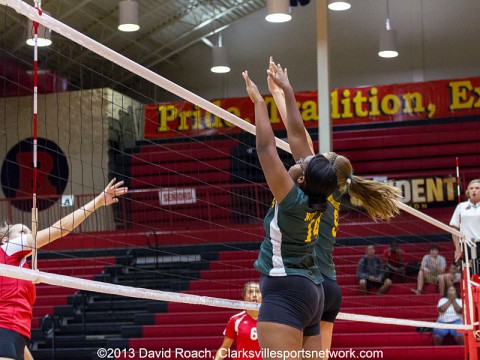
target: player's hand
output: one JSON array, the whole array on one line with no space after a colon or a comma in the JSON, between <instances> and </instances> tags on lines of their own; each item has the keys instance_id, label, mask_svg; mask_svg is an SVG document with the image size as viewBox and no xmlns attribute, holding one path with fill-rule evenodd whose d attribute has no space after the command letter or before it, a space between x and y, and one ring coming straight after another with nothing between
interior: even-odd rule
<instances>
[{"instance_id":1,"label":"player's hand","mask_svg":"<svg viewBox=\"0 0 480 360\"><path fill-rule=\"evenodd\" d=\"M280 64L276 64L274 63L272 57L271 60L269 64L269 69L267 70L268 78L268 82L272 82L281 89L284 90L290 88L291 88L290 82L289 82L287 69L282 69L281 65Z\"/></svg>"},{"instance_id":2,"label":"player's hand","mask_svg":"<svg viewBox=\"0 0 480 360\"><path fill-rule=\"evenodd\" d=\"M251 100L255 103L259 101L263 101L264 100L259 91L255 83L249 78L248 71L245 71L241 73L245 80L246 88L248 94Z\"/></svg>"},{"instance_id":3,"label":"player's hand","mask_svg":"<svg viewBox=\"0 0 480 360\"><path fill-rule=\"evenodd\" d=\"M269 74L267 77L267 81L269 90L271 94L277 93L283 95L283 90L274 82L272 77ZM269 62L269 70L276 65L274 63L273 61L273 57L270 57Z\"/></svg>"},{"instance_id":4,"label":"player's hand","mask_svg":"<svg viewBox=\"0 0 480 360\"><path fill-rule=\"evenodd\" d=\"M102 206L108 206L119 201L118 197L123 195L128 192L128 188L123 186L124 182L123 180L118 182L117 183L115 178L111 180L102 193L97 196L95 200L95 208Z\"/></svg>"}]
</instances>

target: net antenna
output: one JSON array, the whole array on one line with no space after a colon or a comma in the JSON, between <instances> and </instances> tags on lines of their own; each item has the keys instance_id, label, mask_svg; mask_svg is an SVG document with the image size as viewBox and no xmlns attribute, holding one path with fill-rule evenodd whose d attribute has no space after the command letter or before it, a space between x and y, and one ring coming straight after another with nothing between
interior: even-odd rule
<instances>
[{"instance_id":1,"label":"net antenna","mask_svg":"<svg viewBox=\"0 0 480 360\"><path fill-rule=\"evenodd\" d=\"M460 175L459 168L459 160L457 156L456 159L456 176L457 194L458 201L459 205L461 201L460 188L460 180L459 173Z\"/></svg>"},{"instance_id":2,"label":"net antenna","mask_svg":"<svg viewBox=\"0 0 480 360\"><path fill-rule=\"evenodd\" d=\"M250 133L256 135L255 126L193 93L170 81L68 26L46 14L40 14L38 10L20 0L0 0L0 4L5 5L35 22L39 23L78 44L100 55L114 63L164 89L196 105ZM26 280L39 281L55 285L106 293L105 287L109 287L109 294L112 288L120 289L118 294L125 296L151 298L146 292L152 293L153 290L139 289L140 294L136 293L135 288L130 288L118 285L99 283L89 280L78 279L54 274L57 280L53 280L52 274L0 264L0 274L4 276L22 278ZM476 246L460 232L397 200L399 208L417 217L422 219L447 232L460 238L465 249ZM473 304L471 288L468 285L468 299L470 318L470 323L463 325L442 324L431 322L410 321L409 325L452 329L473 330ZM215 304L202 302L193 295L189 295L189 302L206 305L247 309L252 309L252 304L241 301L230 304L230 301ZM347 320L364 321L370 321L373 317L378 321L377 317L339 313L338 318ZM165 293L158 300L185 302L183 294L161 292L157 291L154 293ZM288 143L275 137L276 146L284 151L291 153ZM388 323L399 324L397 319L387 319ZM191 299L197 299L195 303ZM75 280L75 285L71 282Z\"/></svg>"},{"instance_id":3,"label":"net antenna","mask_svg":"<svg viewBox=\"0 0 480 360\"><path fill-rule=\"evenodd\" d=\"M38 270L37 264L38 254L37 242L38 220L37 195L37 170L38 130L38 33L39 23L34 20L33 23L33 35L34 43L33 47L34 51L33 74L33 148L32 155L33 173L32 196L32 203L31 226L32 236L34 241L34 245L32 251L32 270ZM40 17L42 15L41 4L41 0L35 0L35 9ZM28 32L31 29L27 29Z\"/></svg>"}]
</instances>

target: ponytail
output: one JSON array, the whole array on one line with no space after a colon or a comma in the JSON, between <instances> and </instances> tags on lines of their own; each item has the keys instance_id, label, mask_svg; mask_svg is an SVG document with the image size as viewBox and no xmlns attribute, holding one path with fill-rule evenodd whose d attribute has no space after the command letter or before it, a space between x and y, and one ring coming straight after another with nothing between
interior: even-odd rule
<instances>
[{"instance_id":1,"label":"ponytail","mask_svg":"<svg viewBox=\"0 0 480 360\"><path fill-rule=\"evenodd\" d=\"M331 151L325 155L331 161L337 177L337 185L339 190L343 193L349 193L352 205L363 207L374 221L383 220L388 221L399 213L398 201L401 197L399 193L399 189L394 187L390 184L367 179L353 174L353 169L351 163L345 156L339 155Z\"/></svg>"},{"instance_id":2,"label":"ponytail","mask_svg":"<svg viewBox=\"0 0 480 360\"><path fill-rule=\"evenodd\" d=\"M400 197L398 189L389 184L363 178L363 177L353 175L351 179L351 184L346 188L350 196L351 203L356 206L361 206L365 208L370 217L375 221L382 220L388 221L399 213L398 201Z\"/></svg>"}]
</instances>

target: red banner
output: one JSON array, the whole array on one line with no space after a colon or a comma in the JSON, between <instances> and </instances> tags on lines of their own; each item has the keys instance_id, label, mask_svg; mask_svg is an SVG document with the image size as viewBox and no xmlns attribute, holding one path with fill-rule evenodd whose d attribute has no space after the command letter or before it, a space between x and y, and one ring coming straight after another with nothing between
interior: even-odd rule
<instances>
[{"instance_id":1,"label":"red banner","mask_svg":"<svg viewBox=\"0 0 480 360\"><path fill-rule=\"evenodd\" d=\"M338 125L376 123L470 116L480 114L480 77L456 80L443 80L426 82L332 90L330 97L331 117L334 126ZM170 138L175 137L209 135L217 133L236 133L242 130L222 119L190 103L184 102L149 104L145 105L145 138ZM297 103L306 127L318 127L318 109L317 92L298 92L296 96ZM247 97L212 100L216 105L253 124L254 124L254 109L251 100ZM274 130L284 129L272 96L264 96Z\"/></svg>"}]
</instances>

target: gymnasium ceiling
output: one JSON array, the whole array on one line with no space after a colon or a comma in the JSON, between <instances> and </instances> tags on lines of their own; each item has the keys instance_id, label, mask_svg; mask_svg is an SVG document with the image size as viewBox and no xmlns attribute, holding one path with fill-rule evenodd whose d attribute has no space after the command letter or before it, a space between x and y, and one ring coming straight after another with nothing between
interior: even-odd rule
<instances>
[{"instance_id":1,"label":"gymnasium ceiling","mask_svg":"<svg viewBox=\"0 0 480 360\"><path fill-rule=\"evenodd\" d=\"M154 71L164 64L171 64L175 61L174 56L189 49L193 45L203 41L207 47L217 41L218 33L247 16L266 7L266 0L138 0L140 30L136 32L122 32L117 29L118 23L119 0L46 0L41 3L42 10L50 13L50 16L79 31L104 45ZM27 23L24 18L13 11L2 6L4 17L0 16L0 45L19 59L24 59L27 64L32 62L32 48L23 43L27 32ZM100 68L99 58L82 50L79 46L52 32L53 47L54 52L63 54L89 68ZM55 60L56 55L52 53L48 56L48 50L39 49L39 57L46 56L41 62L62 76L67 76L70 82L79 84L82 80L71 68L77 64ZM116 78L118 69L111 68L110 73L107 65L101 72L108 77ZM33 7L34 1L23 1Z\"/></svg>"},{"instance_id":2,"label":"gymnasium ceiling","mask_svg":"<svg viewBox=\"0 0 480 360\"><path fill-rule=\"evenodd\" d=\"M204 84L213 83L207 76L211 54L211 45L217 41L220 30L228 40L236 42L229 46L230 66L237 77L229 82L242 82L240 71L247 67L253 69L249 62L264 58L269 45L284 52L285 57L294 56L289 48L302 42L311 55L297 55L297 59L303 56L304 68L296 66L297 71L315 72L316 0L293 0L292 15L296 21L289 25L267 24L263 19L266 14L266 0L138 0L140 31L130 33L117 30L118 20L119 0L43 0L40 6L53 17L151 70L169 78L177 76L187 84L191 81L180 77L192 76L183 64L190 54L201 66L193 76L204 79ZM459 52L465 53L463 63L470 64L467 75L478 68L480 74L480 47L477 40L480 29L480 0L389 0L392 23L397 30L402 58L392 61L379 60L377 55L379 32L384 26L387 0L351 0L352 8L344 12L329 12L328 31L333 73L333 86L351 85L347 82L335 81L341 77L366 82L359 74L368 71L372 72L387 71L392 74L412 70L414 81L428 80L429 75L425 68L431 63L442 62L444 74L454 67L447 62L451 58L457 68L462 65L452 58ZM109 77L132 88L139 87L138 81L118 73L124 70L113 67L65 38L52 33L53 46L39 53L40 63L60 76L67 78L74 87L101 87ZM15 56L22 66L31 67L33 50L23 42L28 28L25 18L6 6L0 6L0 48ZM86 80L84 72L78 70L80 62L85 68L100 69L105 78L91 76ZM395 64L393 68L387 68L385 64ZM314 81L311 86L303 86L307 89L315 87ZM34 0L24 1L33 6ZM197 91L193 83L189 89Z\"/></svg>"}]
</instances>

